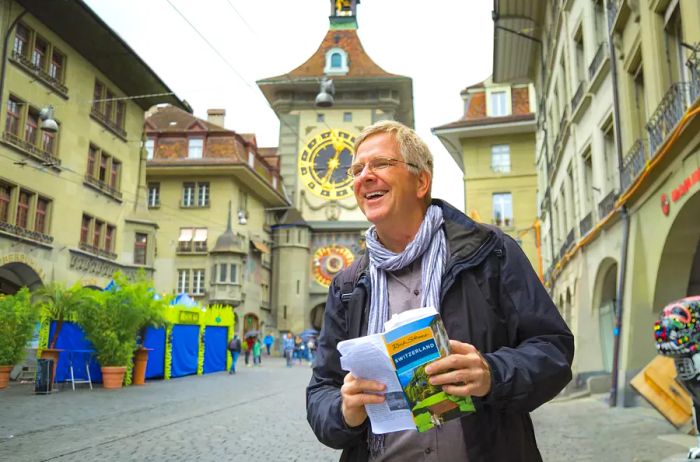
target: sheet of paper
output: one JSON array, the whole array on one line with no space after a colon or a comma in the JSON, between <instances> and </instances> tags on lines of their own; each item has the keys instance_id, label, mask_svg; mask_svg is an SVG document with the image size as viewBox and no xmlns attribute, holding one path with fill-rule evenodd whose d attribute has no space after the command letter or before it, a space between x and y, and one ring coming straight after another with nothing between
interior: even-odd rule
<instances>
[{"instance_id":1,"label":"sheet of paper","mask_svg":"<svg viewBox=\"0 0 700 462\"><path fill-rule=\"evenodd\" d=\"M341 354L340 360L342 368L352 373L355 377L370 380L376 380L386 385L385 402L381 404L367 405L366 409L374 434L380 434L416 428L402 389L380 334L375 334L369 336L343 341L338 344L338 349Z\"/></svg>"}]
</instances>

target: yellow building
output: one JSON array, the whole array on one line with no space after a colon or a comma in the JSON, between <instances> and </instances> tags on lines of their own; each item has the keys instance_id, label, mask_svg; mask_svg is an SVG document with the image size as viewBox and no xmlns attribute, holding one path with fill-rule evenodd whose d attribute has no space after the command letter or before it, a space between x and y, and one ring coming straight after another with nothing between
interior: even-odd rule
<instances>
[{"instance_id":1,"label":"yellow building","mask_svg":"<svg viewBox=\"0 0 700 462\"><path fill-rule=\"evenodd\" d=\"M535 107L532 86L527 84L495 84L489 80L466 88L461 93L464 104L464 114L459 120L432 129L432 133L438 137L464 173L465 209L472 218L498 226L520 243L534 268L542 276L542 264L539 251L539 225L536 205L537 173L534 163L535 141Z\"/></svg>"},{"instance_id":2,"label":"yellow building","mask_svg":"<svg viewBox=\"0 0 700 462\"><path fill-rule=\"evenodd\" d=\"M34 288L54 280L103 288L115 270L133 273L140 268L152 273L154 258L152 243L158 226L145 213L145 153L142 149L144 111L152 105L163 102L185 107L129 46L81 1L45 2L19 0L0 2L0 34L7 45L0 73L0 95L2 102L0 153L0 293L12 293L24 285ZM146 253L138 263L134 262L134 251ZM139 247L139 239L144 239L144 247Z\"/></svg>"},{"instance_id":3,"label":"yellow building","mask_svg":"<svg viewBox=\"0 0 700 462\"><path fill-rule=\"evenodd\" d=\"M494 81L534 81L538 97L537 168L541 186L538 193L542 223L547 285L576 337L575 386L588 381L612 390L611 404L633 405L636 397L628 383L655 355L653 325L663 307L675 299L700 293L700 117L700 3L694 0L665 1L657 0L553 0L532 2L497 2L495 12Z\"/></svg>"},{"instance_id":4,"label":"yellow building","mask_svg":"<svg viewBox=\"0 0 700 462\"><path fill-rule=\"evenodd\" d=\"M282 186L274 154L264 158L253 135L241 134L224 128L225 110L210 108L208 121L196 118L187 112L171 106L154 108L146 120L147 181L148 187L147 202L151 219L160 225L155 246L157 253L154 278L156 290L175 294L186 293L204 305L219 304L232 306L236 315L235 328L242 334L249 330L264 330L274 323L271 316L270 294L271 272L271 239L269 231L274 216L289 208Z\"/></svg>"}]
</instances>

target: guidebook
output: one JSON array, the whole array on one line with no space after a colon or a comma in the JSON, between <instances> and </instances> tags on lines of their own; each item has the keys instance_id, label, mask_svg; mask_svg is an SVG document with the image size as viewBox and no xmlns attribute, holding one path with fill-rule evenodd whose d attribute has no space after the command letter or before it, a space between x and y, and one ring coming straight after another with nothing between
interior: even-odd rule
<instances>
[{"instance_id":1,"label":"guidebook","mask_svg":"<svg viewBox=\"0 0 700 462\"><path fill-rule=\"evenodd\" d=\"M421 432L440 425L444 422L475 411L471 398L453 396L443 392L441 386L432 386L424 369L430 363L449 354L449 341L441 317L433 307L409 310L394 316L385 323L385 332L349 340L338 343L338 349L341 354L341 366L359 378L380 381L386 385L385 403L366 406L373 433L378 434L411 429L416 429Z\"/></svg>"}]
</instances>

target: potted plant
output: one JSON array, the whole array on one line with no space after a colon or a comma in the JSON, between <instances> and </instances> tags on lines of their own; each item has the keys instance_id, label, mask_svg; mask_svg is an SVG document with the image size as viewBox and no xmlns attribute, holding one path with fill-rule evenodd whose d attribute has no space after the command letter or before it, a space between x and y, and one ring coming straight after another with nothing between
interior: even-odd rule
<instances>
[{"instance_id":1,"label":"potted plant","mask_svg":"<svg viewBox=\"0 0 700 462\"><path fill-rule=\"evenodd\" d=\"M62 283L53 282L35 291L34 297L40 308L42 318L48 322L55 321L56 325L52 336L48 344L48 348L41 350L41 358L53 360L53 369L51 379L53 381L59 358L60 349L56 349L56 347L64 322L72 319L79 305L86 302L85 290L77 284L70 288L66 288Z\"/></svg>"},{"instance_id":2,"label":"potted plant","mask_svg":"<svg viewBox=\"0 0 700 462\"><path fill-rule=\"evenodd\" d=\"M26 343L31 340L35 327L39 319L39 310L37 306L31 303L30 291L25 286L13 296L0 296L0 389L5 388L9 381L9 375L14 366L22 360L26 353Z\"/></svg>"}]
</instances>

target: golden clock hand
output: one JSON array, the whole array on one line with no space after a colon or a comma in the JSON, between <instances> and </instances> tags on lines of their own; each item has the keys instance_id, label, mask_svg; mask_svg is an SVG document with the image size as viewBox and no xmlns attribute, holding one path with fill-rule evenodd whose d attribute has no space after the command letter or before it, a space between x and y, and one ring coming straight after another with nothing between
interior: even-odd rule
<instances>
[{"instance_id":1,"label":"golden clock hand","mask_svg":"<svg viewBox=\"0 0 700 462\"><path fill-rule=\"evenodd\" d=\"M340 155L345 148L345 147L339 139L335 133L335 131L331 130L332 138L332 145L335 151L334 156L328 161L326 174L324 176L321 180L322 185L327 184L335 170L339 167L339 161Z\"/></svg>"}]
</instances>

